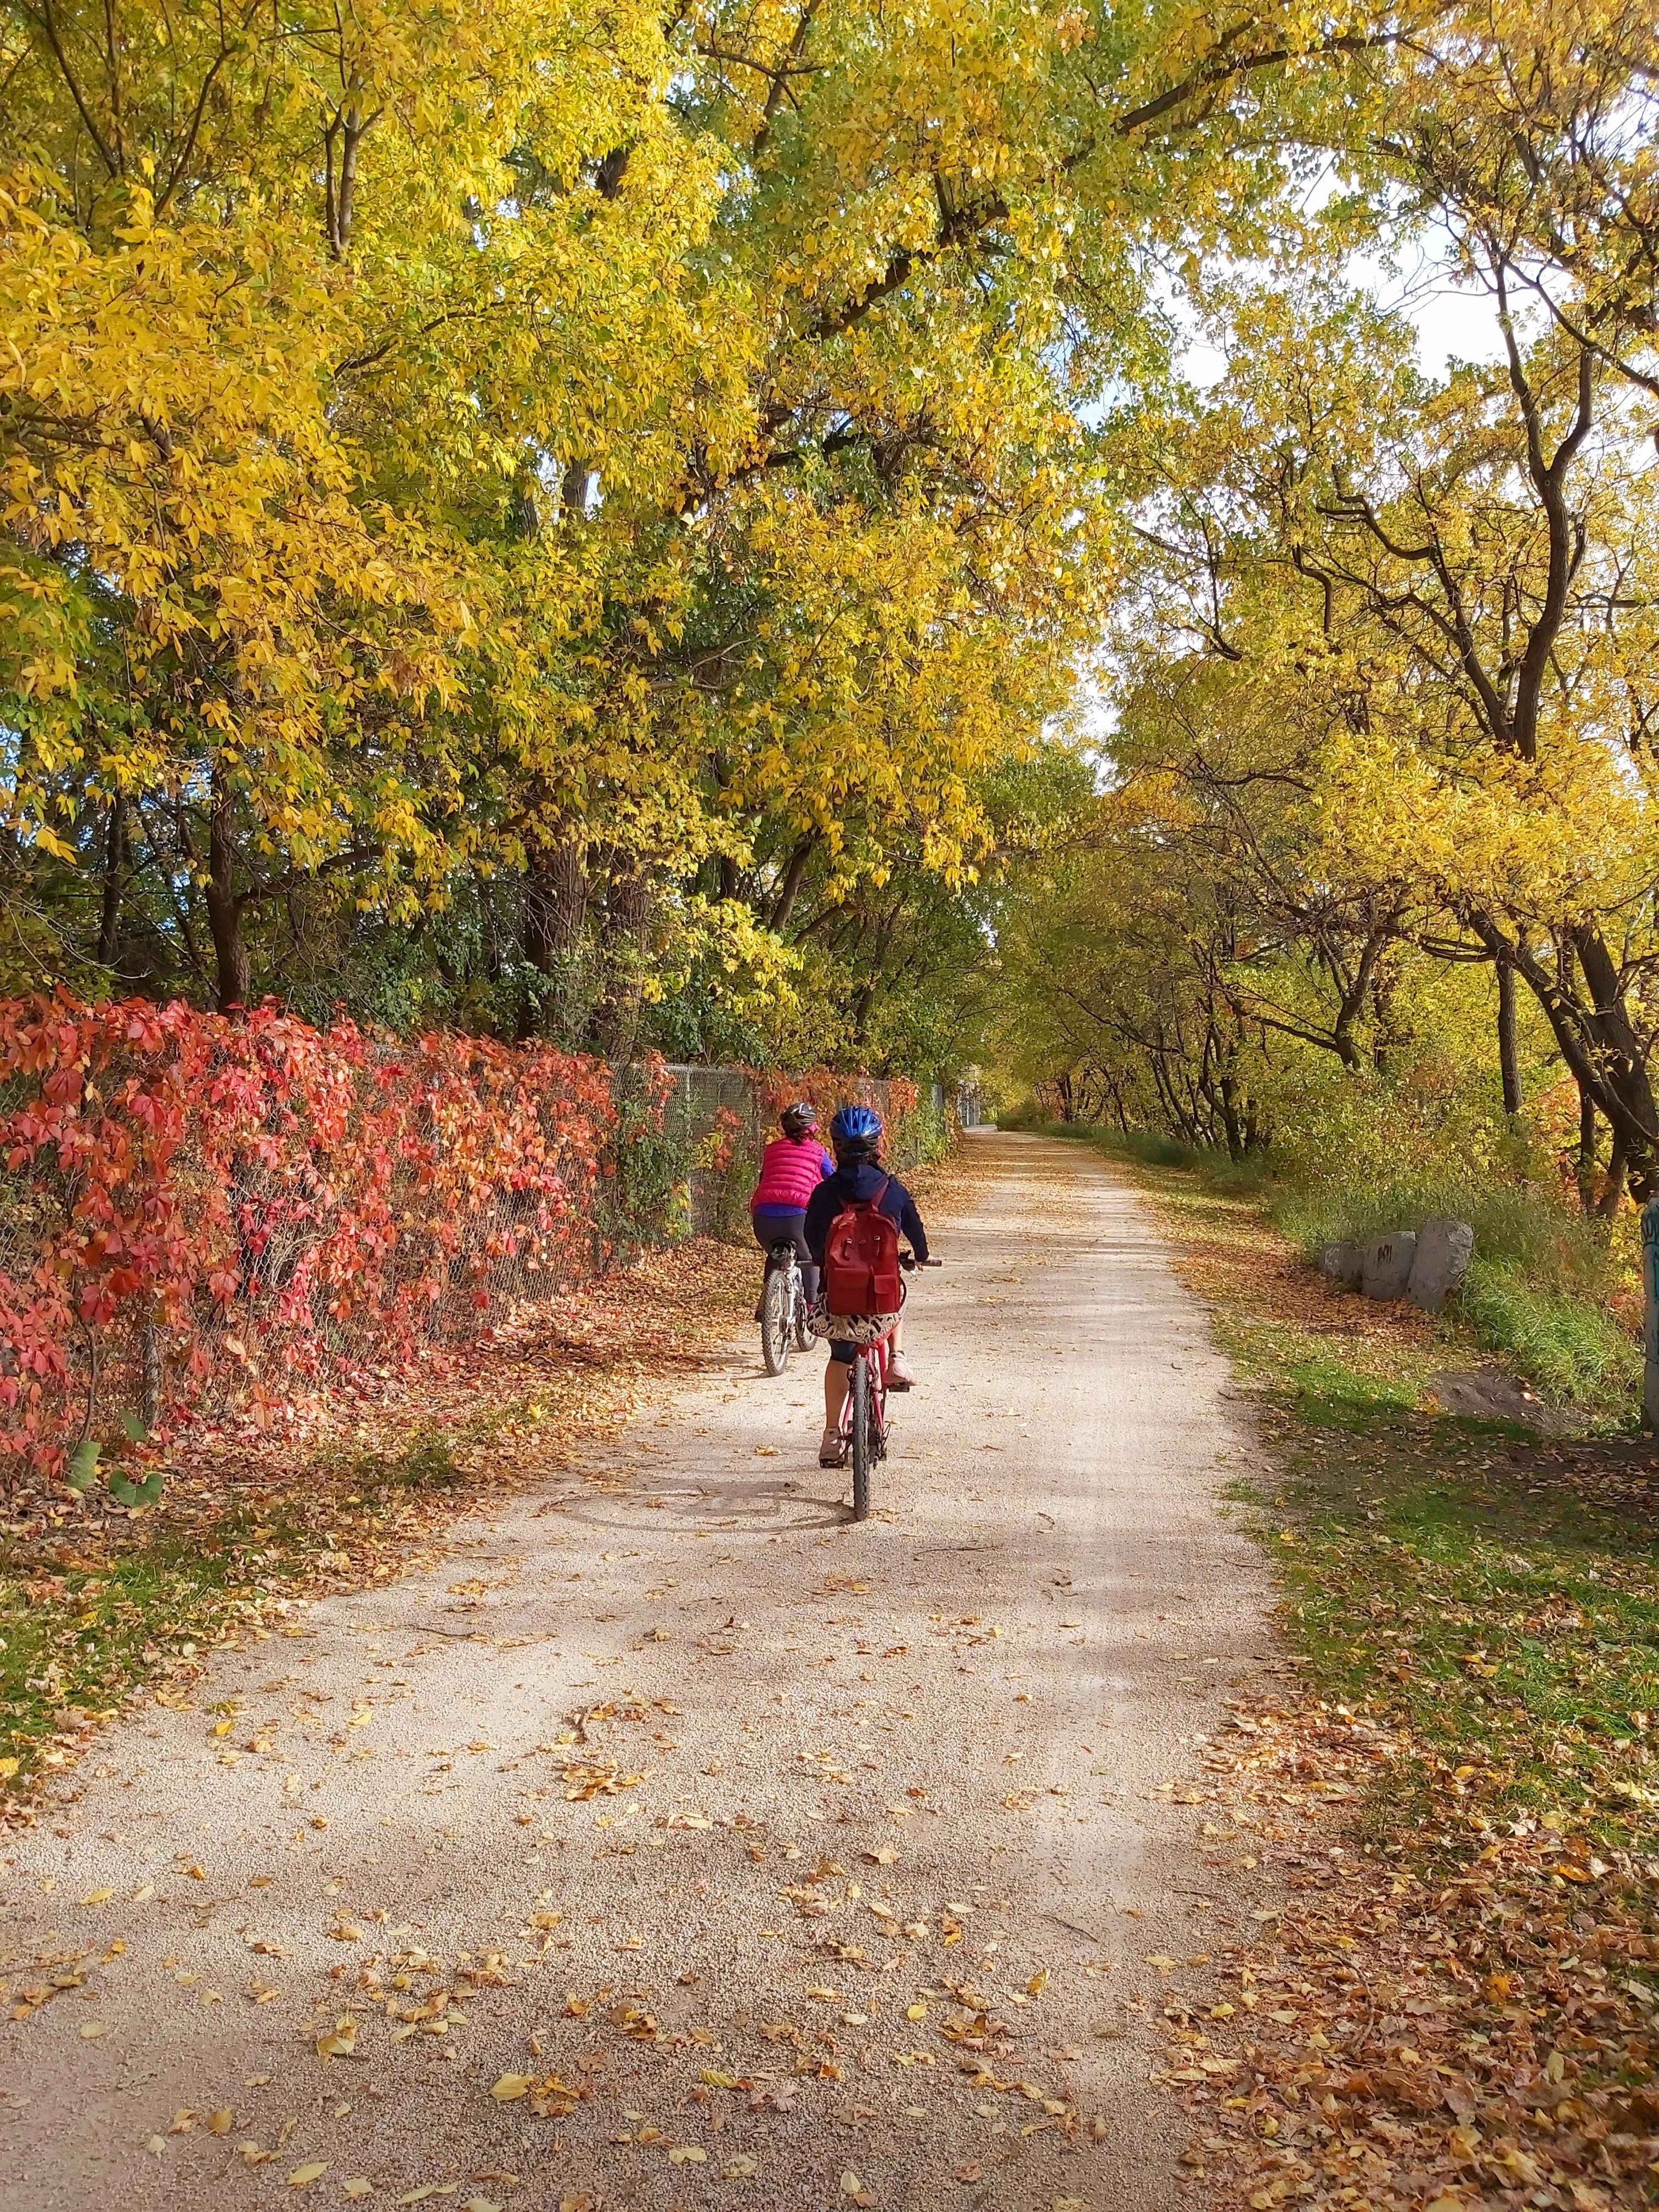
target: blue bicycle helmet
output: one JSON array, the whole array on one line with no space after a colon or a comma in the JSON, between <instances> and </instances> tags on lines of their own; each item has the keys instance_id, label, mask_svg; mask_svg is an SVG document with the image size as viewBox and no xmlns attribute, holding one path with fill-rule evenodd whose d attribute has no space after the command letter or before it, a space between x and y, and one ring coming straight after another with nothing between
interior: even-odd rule
<instances>
[{"instance_id":1,"label":"blue bicycle helmet","mask_svg":"<svg viewBox=\"0 0 1659 2212\"><path fill-rule=\"evenodd\" d=\"M866 1105L855 1103L842 1107L836 1115L830 1127L831 1142L838 1155L844 1151L855 1155L874 1152L881 1138L884 1128L878 1114Z\"/></svg>"}]
</instances>

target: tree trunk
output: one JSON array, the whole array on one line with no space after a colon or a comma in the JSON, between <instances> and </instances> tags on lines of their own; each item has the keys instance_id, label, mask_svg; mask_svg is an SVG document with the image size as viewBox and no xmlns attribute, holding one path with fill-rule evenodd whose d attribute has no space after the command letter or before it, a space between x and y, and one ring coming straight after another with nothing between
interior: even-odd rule
<instances>
[{"instance_id":1,"label":"tree trunk","mask_svg":"<svg viewBox=\"0 0 1659 2212\"><path fill-rule=\"evenodd\" d=\"M1622 1139L1614 1135L1604 1188L1597 1204L1597 1214L1603 1221L1611 1222L1616 1215L1623 1195L1626 1176L1627 1159Z\"/></svg>"},{"instance_id":2,"label":"tree trunk","mask_svg":"<svg viewBox=\"0 0 1659 2212\"><path fill-rule=\"evenodd\" d=\"M572 1020L575 963L583 941L588 900L586 845L580 838L567 837L553 844L537 848L532 854L525 881L523 934L525 959L538 973L562 985L564 1001L562 1026L568 1032ZM519 1033L521 1041L536 1032L548 994L526 992L520 1001Z\"/></svg>"},{"instance_id":3,"label":"tree trunk","mask_svg":"<svg viewBox=\"0 0 1659 2212\"><path fill-rule=\"evenodd\" d=\"M643 1000L641 963L648 937L653 903L652 885L643 875L627 868L611 876L605 899L604 978L600 1000L594 1015L595 1038L600 1050L617 1066L628 1062L635 1051Z\"/></svg>"},{"instance_id":4,"label":"tree trunk","mask_svg":"<svg viewBox=\"0 0 1659 2212\"><path fill-rule=\"evenodd\" d=\"M97 952L100 965L112 969L118 946L121 910L129 869L129 855L126 823L127 799L118 788L111 800Z\"/></svg>"},{"instance_id":5,"label":"tree trunk","mask_svg":"<svg viewBox=\"0 0 1659 2212\"><path fill-rule=\"evenodd\" d=\"M1234 1162L1241 1161L1244 1156L1245 1146L1243 1130L1239 1110L1237 1086L1231 1072L1223 1072L1219 1077L1218 1087L1219 1105L1229 1157Z\"/></svg>"},{"instance_id":6,"label":"tree trunk","mask_svg":"<svg viewBox=\"0 0 1659 2212\"><path fill-rule=\"evenodd\" d=\"M580 945L586 920L588 889L584 844L571 837L538 855L527 875L526 889L525 945L526 957L541 974L556 973L558 963L571 957Z\"/></svg>"},{"instance_id":7,"label":"tree trunk","mask_svg":"<svg viewBox=\"0 0 1659 2212\"><path fill-rule=\"evenodd\" d=\"M786 927L796 903L809 862L819 840L820 833L815 830L807 832L799 840L792 853L767 924L771 932L781 932Z\"/></svg>"},{"instance_id":8,"label":"tree trunk","mask_svg":"<svg viewBox=\"0 0 1659 2212\"><path fill-rule=\"evenodd\" d=\"M1557 939L1554 971L1522 938L1511 942L1492 916L1474 911L1469 918L1495 961L1508 956L1545 1013L1570 1073L1625 1147L1631 1194L1642 1204L1659 1193L1659 1115L1644 1048L1629 1020L1617 969L1599 932L1586 924ZM1575 953L1587 988L1581 994L1572 975Z\"/></svg>"},{"instance_id":9,"label":"tree trunk","mask_svg":"<svg viewBox=\"0 0 1659 2212\"><path fill-rule=\"evenodd\" d=\"M235 890L235 854L232 817L233 798L222 770L215 769L210 803L208 874L204 894L216 957L218 1010L223 1014L246 1008L251 988L251 963L242 929L243 905Z\"/></svg>"},{"instance_id":10,"label":"tree trunk","mask_svg":"<svg viewBox=\"0 0 1659 2212\"><path fill-rule=\"evenodd\" d=\"M1587 1217L1594 1212L1597 1117L1594 1101L1587 1091L1581 1088L1579 1097L1580 1115L1579 1133L1575 1166L1575 1177L1582 1211Z\"/></svg>"},{"instance_id":11,"label":"tree trunk","mask_svg":"<svg viewBox=\"0 0 1659 2212\"><path fill-rule=\"evenodd\" d=\"M1500 957L1496 963L1498 991L1498 1038L1503 1108L1506 1115L1513 1117L1521 1111L1522 1099L1519 1070L1514 965L1507 957Z\"/></svg>"}]
</instances>

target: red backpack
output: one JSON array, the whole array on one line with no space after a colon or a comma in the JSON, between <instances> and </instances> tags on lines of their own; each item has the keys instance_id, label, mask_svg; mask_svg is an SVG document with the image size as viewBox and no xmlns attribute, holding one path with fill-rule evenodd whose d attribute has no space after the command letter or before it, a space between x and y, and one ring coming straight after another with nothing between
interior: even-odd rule
<instances>
[{"instance_id":1,"label":"red backpack","mask_svg":"<svg viewBox=\"0 0 1659 2212\"><path fill-rule=\"evenodd\" d=\"M898 1312L902 1301L898 1225L879 1208L891 1182L885 1178L873 1199L849 1203L834 1218L826 1237L823 1279L826 1310L834 1316L866 1316Z\"/></svg>"}]
</instances>

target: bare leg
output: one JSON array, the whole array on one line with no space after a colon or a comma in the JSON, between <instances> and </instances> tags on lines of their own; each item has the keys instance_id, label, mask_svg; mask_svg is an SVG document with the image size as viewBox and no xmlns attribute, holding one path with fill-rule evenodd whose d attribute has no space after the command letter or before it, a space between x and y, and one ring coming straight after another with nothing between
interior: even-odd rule
<instances>
[{"instance_id":1,"label":"bare leg","mask_svg":"<svg viewBox=\"0 0 1659 2212\"><path fill-rule=\"evenodd\" d=\"M890 1387L902 1391L913 1387L915 1376L902 1355L903 1322L902 1316L890 1332L889 1338L888 1382Z\"/></svg>"},{"instance_id":2,"label":"bare leg","mask_svg":"<svg viewBox=\"0 0 1659 2212\"><path fill-rule=\"evenodd\" d=\"M849 1364L838 1362L831 1358L826 1367L824 1376L824 1395L826 1430L837 1428L847 1397L851 1369Z\"/></svg>"}]
</instances>

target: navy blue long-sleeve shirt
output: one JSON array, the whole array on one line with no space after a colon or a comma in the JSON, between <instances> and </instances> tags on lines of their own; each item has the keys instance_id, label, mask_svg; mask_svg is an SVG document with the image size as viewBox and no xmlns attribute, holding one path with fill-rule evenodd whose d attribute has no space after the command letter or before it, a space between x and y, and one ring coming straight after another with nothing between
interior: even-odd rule
<instances>
[{"instance_id":1,"label":"navy blue long-sleeve shirt","mask_svg":"<svg viewBox=\"0 0 1659 2212\"><path fill-rule=\"evenodd\" d=\"M822 1267L829 1231L836 1216L849 1204L875 1200L884 1182L888 1186L880 1199L880 1210L894 1219L921 1261L929 1256L925 1229L910 1193L884 1170L867 1161L839 1167L834 1175L819 1182L807 1202L804 1228L805 1239L814 1261Z\"/></svg>"}]
</instances>

